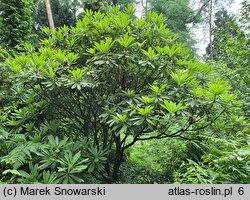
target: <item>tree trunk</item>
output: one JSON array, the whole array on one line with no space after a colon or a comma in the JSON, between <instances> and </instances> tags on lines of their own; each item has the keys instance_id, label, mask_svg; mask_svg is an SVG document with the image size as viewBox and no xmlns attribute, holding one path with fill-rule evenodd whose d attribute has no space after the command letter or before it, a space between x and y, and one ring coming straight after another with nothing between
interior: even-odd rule
<instances>
[{"instance_id":1,"label":"tree trunk","mask_svg":"<svg viewBox=\"0 0 250 200\"><path fill-rule=\"evenodd\" d=\"M55 27L53 19L52 12L50 4L50 1L49 0L45 0L45 4L48 18L49 25L51 30L55 30Z\"/></svg>"},{"instance_id":2,"label":"tree trunk","mask_svg":"<svg viewBox=\"0 0 250 200\"><path fill-rule=\"evenodd\" d=\"M143 7L145 11L145 15L147 15L148 8L148 4L147 0L145 0L145 6L144 4L144 0L141 1L142 7Z\"/></svg>"},{"instance_id":3,"label":"tree trunk","mask_svg":"<svg viewBox=\"0 0 250 200\"><path fill-rule=\"evenodd\" d=\"M120 137L118 136L113 136L115 137L116 149L115 158L113 167L112 176L113 181L117 181L119 178L119 172L121 164L123 160L123 155L124 151L122 147L121 140L120 142Z\"/></svg>"},{"instance_id":4,"label":"tree trunk","mask_svg":"<svg viewBox=\"0 0 250 200\"><path fill-rule=\"evenodd\" d=\"M113 168L112 176L112 180L116 181L119 180L119 175L120 167L122 163L123 159L123 152L120 148L120 150L116 151L115 160Z\"/></svg>"},{"instance_id":5,"label":"tree trunk","mask_svg":"<svg viewBox=\"0 0 250 200\"><path fill-rule=\"evenodd\" d=\"M209 43L210 55L210 59L213 60L213 52L212 37L212 23L213 7L213 0L210 0L209 13Z\"/></svg>"}]
</instances>

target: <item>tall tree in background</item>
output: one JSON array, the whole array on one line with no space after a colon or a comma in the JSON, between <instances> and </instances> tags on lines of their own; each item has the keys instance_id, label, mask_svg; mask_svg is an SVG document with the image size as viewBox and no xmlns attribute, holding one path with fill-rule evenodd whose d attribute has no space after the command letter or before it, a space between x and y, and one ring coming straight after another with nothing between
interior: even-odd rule
<instances>
[{"instance_id":1,"label":"tall tree in background","mask_svg":"<svg viewBox=\"0 0 250 200\"><path fill-rule=\"evenodd\" d=\"M209 53L210 51L209 57L212 61L213 59L213 49L212 45L213 31L213 26L214 20L213 16L215 12L219 9L225 8L226 6L231 4L234 0L200 0L199 13L203 16L204 22L204 26L206 30L208 26L209 42Z\"/></svg>"},{"instance_id":2,"label":"tall tree in background","mask_svg":"<svg viewBox=\"0 0 250 200\"><path fill-rule=\"evenodd\" d=\"M246 0L244 0L242 3L241 15L240 22L242 25L244 30L246 30L249 34L250 28L250 2Z\"/></svg>"},{"instance_id":3,"label":"tall tree in background","mask_svg":"<svg viewBox=\"0 0 250 200\"><path fill-rule=\"evenodd\" d=\"M52 31L53 30L55 29L55 25L54 24L52 12L50 2L49 0L45 0L45 3L47 14L49 25Z\"/></svg>"},{"instance_id":4,"label":"tall tree in background","mask_svg":"<svg viewBox=\"0 0 250 200\"><path fill-rule=\"evenodd\" d=\"M134 0L82 0L83 6L84 9L88 9L93 11L104 10L109 6L119 6L121 8L125 7L128 4L133 3L136 1Z\"/></svg>"},{"instance_id":5,"label":"tall tree in background","mask_svg":"<svg viewBox=\"0 0 250 200\"><path fill-rule=\"evenodd\" d=\"M181 41L182 42L184 42L188 44L188 46L192 46L194 42L195 41L191 39L189 32L188 24L196 24L201 21L200 20L200 16L196 14L194 10L189 6L190 0L150 0L149 3L149 7L150 9L159 13L163 13L166 19L166 23L168 28L169 28L178 34Z\"/></svg>"},{"instance_id":6,"label":"tall tree in background","mask_svg":"<svg viewBox=\"0 0 250 200\"><path fill-rule=\"evenodd\" d=\"M31 0L1 0L0 3L0 41L1 45L2 45L8 49L14 48L17 45L29 40L31 36L32 32L32 19L31 15L32 11L32 7L33 5Z\"/></svg>"},{"instance_id":7,"label":"tall tree in background","mask_svg":"<svg viewBox=\"0 0 250 200\"><path fill-rule=\"evenodd\" d=\"M213 55L212 40L212 23L213 7L213 0L210 0L209 3L209 8L208 12L209 10L208 16L209 14L209 36L210 52L210 59L213 60Z\"/></svg>"},{"instance_id":8,"label":"tall tree in background","mask_svg":"<svg viewBox=\"0 0 250 200\"><path fill-rule=\"evenodd\" d=\"M107 1L103 0L105 1L95 0L82 0L84 9L92 10L93 11L97 11L107 6L110 2L106 0Z\"/></svg>"},{"instance_id":9,"label":"tall tree in background","mask_svg":"<svg viewBox=\"0 0 250 200\"><path fill-rule=\"evenodd\" d=\"M211 38L210 37L211 43L209 43L206 49L206 54L211 58L218 61L221 59L225 59L224 55L225 51L220 51L222 50L222 46L229 40L239 34L239 26L236 22L236 17L227 11L227 10L223 9L214 14L214 18L215 18L214 22L213 33L213 39ZM243 34L242 30L240 34Z\"/></svg>"},{"instance_id":10,"label":"tall tree in background","mask_svg":"<svg viewBox=\"0 0 250 200\"><path fill-rule=\"evenodd\" d=\"M65 25L70 26L75 24L77 19L77 12L79 11L81 4L81 0L50 0L50 5L53 16L54 23L56 27L60 27ZM38 34L43 27L48 27L49 25L47 15L46 8L44 5L44 0L34 0L35 2L36 7L34 10L33 16L34 20L34 29Z\"/></svg>"},{"instance_id":11,"label":"tall tree in background","mask_svg":"<svg viewBox=\"0 0 250 200\"><path fill-rule=\"evenodd\" d=\"M243 110L245 111L245 115L250 119L250 74L249 70L250 62L250 4L245 1L242 3L242 7L240 16L237 16L238 20L236 20L236 17L224 10L217 12L215 16L215 24L213 33L214 37L212 43L213 50L214 54L214 60L223 63L223 67L217 70L222 74L229 80L231 84L233 89L237 91L238 97L239 99L243 99ZM209 47L207 52L209 56Z\"/></svg>"},{"instance_id":12,"label":"tall tree in background","mask_svg":"<svg viewBox=\"0 0 250 200\"><path fill-rule=\"evenodd\" d=\"M75 25L76 22L80 15L79 14L82 10L87 9L95 11L102 10L106 10L108 6L114 6L112 5L118 6L121 8L130 3L132 3L136 0L49 0L33 0L36 7L34 10L33 14L34 22L34 28L36 33L39 34L41 29L45 27L49 26L47 14L47 13L50 9L53 14L53 20L56 27L60 27L65 25L70 26ZM49 6L48 2L49 4L50 2L50 8L46 9L47 7L44 6L44 1L47 3L45 4Z\"/></svg>"}]
</instances>

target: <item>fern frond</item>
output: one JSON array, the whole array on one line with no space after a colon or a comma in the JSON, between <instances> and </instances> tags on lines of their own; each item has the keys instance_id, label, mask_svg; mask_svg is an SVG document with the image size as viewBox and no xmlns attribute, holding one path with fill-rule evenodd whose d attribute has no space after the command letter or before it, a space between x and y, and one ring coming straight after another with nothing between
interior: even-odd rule
<instances>
[{"instance_id":1,"label":"fern frond","mask_svg":"<svg viewBox=\"0 0 250 200\"><path fill-rule=\"evenodd\" d=\"M9 154L1 158L0 157L1 162L4 162L13 166L13 169L17 169L23 165L28 161L32 159L32 157L31 153L36 153L39 149L43 148L42 147L41 143L35 143L30 141L28 142L18 146L9 152Z\"/></svg>"}]
</instances>

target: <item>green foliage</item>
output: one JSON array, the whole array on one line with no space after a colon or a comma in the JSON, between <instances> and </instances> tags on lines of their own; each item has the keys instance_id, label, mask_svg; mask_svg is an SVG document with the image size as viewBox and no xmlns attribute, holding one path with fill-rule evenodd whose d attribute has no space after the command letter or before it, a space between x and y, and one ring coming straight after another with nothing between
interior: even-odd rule
<instances>
[{"instance_id":1,"label":"green foliage","mask_svg":"<svg viewBox=\"0 0 250 200\"><path fill-rule=\"evenodd\" d=\"M128 167L139 166L145 170L144 173L133 173L134 168L130 173L125 175L127 183L144 183L161 183L170 183L173 181L172 178L174 172L179 166L182 162L182 160L186 159L187 155L188 148L186 142L182 140L172 139L163 139L161 140L156 140L148 141L137 143L130 149L129 149L127 154L128 163L122 167L122 175L123 177L123 173L127 173L125 169L123 167ZM145 175L148 179L143 180Z\"/></svg>"},{"instance_id":2,"label":"green foliage","mask_svg":"<svg viewBox=\"0 0 250 200\"><path fill-rule=\"evenodd\" d=\"M115 183L124 184L147 184L162 183L166 180L166 176L163 174L153 170L147 166L141 165L139 163L135 163L127 162L121 165L121 176L119 180L120 181Z\"/></svg>"},{"instance_id":3,"label":"green foliage","mask_svg":"<svg viewBox=\"0 0 250 200\"><path fill-rule=\"evenodd\" d=\"M214 31L214 37L213 44L215 59L219 63L216 67L220 75L231 82L231 84L234 90L237 91L239 99L243 99L243 108L246 114L249 119L249 83L250 85L249 78L250 76L248 68L250 64L249 37L249 15L243 14L247 12L247 4L245 1L245 12L242 13L239 19L240 23L237 23L235 16L229 15L224 9L216 14L217 18L215 22L216 27Z\"/></svg>"},{"instance_id":4,"label":"green foliage","mask_svg":"<svg viewBox=\"0 0 250 200\"><path fill-rule=\"evenodd\" d=\"M177 104L173 102L168 102L168 100L164 100L164 104L161 104L161 106L167 110L170 114L172 114L183 109L187 108L187 106L182 106L182 103L179 103Z\"/></svg>"},{"instance_id":5,"label":"green foliage","mask_svg":"<svg viewBox=\"0 0 250 200\"><path fill-rule=\"evenodd\" d=\"M51 32L48 28L43 30L49 37L41 41L41 45L37 50L30 45L25 46L26 51L18 54L13 58L7 58L4 64L4 71L9 74L10 86L13 97L12 101L5 106L0 119L3 125L1 129L2 137L5 146L0 149L2 164L1 170L5 173L1 181L13 183L18 182L22 183L33 182L80 183L88 180L91 175L106 182L119 181L120 168L127 150L140 141L168 138L179 138L202 141L210 134L225 136L238 130L244 122L240 110L240 101L235 101L236 96L232 92L228 83L215 73L212 67L194 59L190 50L183 44L178 42L176 35L166 28L164 16L149 11L145 19L134 17L134 7L128 6L121 12L118 7L109 7L105 13L86 10L83 15L83 19L77 22L76 26L71 28L64 26L55 31ZM218 131L218 127L226 126L222 131ZM170 165L176 167L179 160Z\"/></svg>"},{"instance_id":6,"label":"green foliage","mask_svg":"<svg viewBox=\"0 0 250 200\"><path fill-rule=\"evenodd\" d=\"M39 142L35 142L26 138L25 135L19 136L10 134L9 138L5 136L2 140L9 148L6 156L1 156L1 165L5 167L0 170L3 170L1 181L8 183L74 183L82 183L87 175L87 168L91 168L91 172L95 171L96 168L90 167L97 161L92 161L87 149L88 145L87 140L84 139L76 141L70 140L68 138L60 139L51 135ZM99 163L99 170L103 169L101 163ZM4 148L1 148L1 152L3 153ZM101 152L103 156L106 153ZM18 139L22 137L22 140Z\"/></svg>"},{"instance_id":7,"label":"green foliage","mask_svg":"<svg viewBox=\"0 0 250 200\"><path fill-rule=\"evenodd\" d=\"M127 151L126 156L126 163L122 164L121 169L121 177L120 181L123 183L152 183L158 183L162 184L169 183L173 183L175 180L175 175L180 169L182 162L191 159L197 161L206 153L207 149L206 145L202 144L198 141L187 141L180 139L173 139L169 139L155 140L145 141L137 143Z\"/></svg>"},{"instance_id":8,"label":"green foliage","mask_svg":"<svg viewBox=\"0 0 250 200\"><path fill-rule=\"evenodd\" d=\"M241 4L242 5L241 12L241 16L240 21L243 26L245 26L245 30L249 29L247 30L249 30L250 26L249 28L249 22L248 24L249 20L250 8L250 4L247 0L243 0Z\"/></svg>"},{"instance_id":9,"label":"green foliage","mask_svg":"<svg viewBox=\"0 0 250 200\"><path fill-rule=\"evenodd\" d=\"M194 44L194 41L189 34L189 31L188 24L190 24L194 25L200 22L200 17L190 6L190 1L188 0L151 0L149 1L150 7L150 9L159 13L161 13L165 16L167 26L173 31L179 35L179 40L186 43L190 46Z\"/></svg>"},{"instance_id":10,"label":"green foliage","mask_svg":"<svg viewBox=\"0 0 250 200\"><path fill-rule=\"evenodd\" d=\"M123 8L127 5L135 2L135 0L81 0L83 4L84 9L86 10L86 9L94 11L104 11L110 6L120 6L118 7Z\"/></svg>"},{"instance_id":11,"label":"green foliage","mask_svg":"<svg viewBox=\"0 0 250 200\"><path fill-rule=\"evenodd\" d=\"M250 183L250 167L249 158L250 154L249 149L249 136L245 136L240 133L239 138L236 142L234 137L232 140L228 140L211 137L209 138L209 142L205 143L209 147L209 151L202 156L202 160L197 162L189 160L181 165L180 169L175 174L175 182L180 183L186 183L207 184L230 183Z\"/></svg>"},{"instance_id":12,"label":"green foliage","mask_svg":"<svg viewBox=\"0 0 250 200\"><path fill-rule=\"evenodd\" d=\"M18 45L22 44L23 42L30 41L32 34L32 16L31 18L33 5L31 0L23 0L17 1L1 0L0 5L0 44L4 46L6 48L10 50L11 49Z\"/></svg>"},{"instance_id":13,"label":"green foliage","mask_svg":"<svg viewBox=\"0 0 250 200\"><path fill-rule=\"evenodd\" d=\"M81 155L80 151L78 152L73 156L71 151L67 152L66 151L63 158L58 160L61 166L59 168L58 166L59 178L59 183L60 181L65 184L69 183L73 183L77 182L79 183L84 181L76 175L79 173L80 173L86 169L89 166L82 164L88 160L89 159L82 160L80 159Z\"/></svg>"},{"instance_id":14,"label":"green foliage","mask_svg":"<svg viewBox=\"0 0 250 200\"><path fill-rule=\"evenodd\" d=\"M70 26L75 24L77 19L77 12L79 12L81 1L79 0L50 0L51 8L53 16L53 19L56 27L60 27L65 25ZM49 26L48 21L45 5L44 0L33 0L36 6L33 13L34 25L35 30L36 30L38 34L39 32L42 28L47 27Z\"/></svg>"},{"instance_id":15,"label":"green foliage","mask_svg":"<svg viewBox=\"0 0 250 200\"><path fill-rule=\"evenodd\" d=\"M37 152L37 151L41 144L39 143L28 142L23 144L22 145L22 141L21 144L17 145L17 147L10 151L8 155L5 157L3 157L1 161L7 164L8 165L12 165L14 169L18 169L21 166L27 162L27 160L32 158L32 153ZM13 142L20 139L23 140L25 139L21 136L19 137L21 138L16 138L12 139L14 140Z\"/></svg>"}]
</instances>

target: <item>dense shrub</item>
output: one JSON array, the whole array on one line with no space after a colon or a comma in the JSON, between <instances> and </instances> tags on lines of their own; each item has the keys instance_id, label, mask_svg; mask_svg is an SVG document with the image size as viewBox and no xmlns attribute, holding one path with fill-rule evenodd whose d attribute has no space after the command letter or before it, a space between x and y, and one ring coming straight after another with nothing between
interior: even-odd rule
<instances>
[{"instance_id":1,"label":"dense shrub","mask_svg":"<svg viewBox=\"0 0 250 200\"><path fill-rule=\"evenodd\" d=\"M5 61L4 70L8 69L12 93L15 98L15 104L1 115L1 128L2 138L1 159L3 175L2 179L14 182L50 182L40 178L45 173L52 173L56 180L61 183L81 182L84 178L84 174L109 182L118 180L120 166L124 160L124 151L139 141L144 141L153 139L174 138L201 141L208 135L215 132L222 121L227 128L233 132L235 128L233 118L241 119L237 115L237 108L240 102L235 101L236 95L231 93L229 84L214 74L212 67L206 64L198 62L184 45L176 41L176 37L164 24L165 19L160 15L149 11L145 19L134 17L134 7L128 7L122 12L116 7L112 7L106 13L86 11L82 20L78 21L75 27L70 28L66 26L52 32L48 29L43 30L49 37L41 41L41 47L37 50L29 44L25 48L25 52ZM76 143L77 147L70 147L71 142ZM80 176L71 175L77 172ZM71 141L69 144L61 141ZM44 157L53 159L47 161Z\"/></svg>"}]
</instances>

